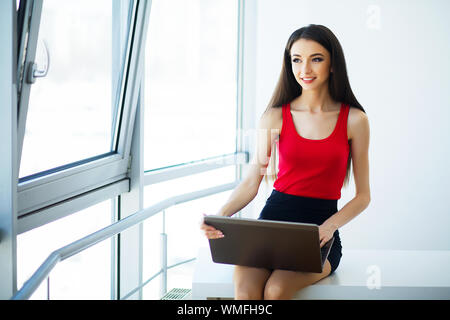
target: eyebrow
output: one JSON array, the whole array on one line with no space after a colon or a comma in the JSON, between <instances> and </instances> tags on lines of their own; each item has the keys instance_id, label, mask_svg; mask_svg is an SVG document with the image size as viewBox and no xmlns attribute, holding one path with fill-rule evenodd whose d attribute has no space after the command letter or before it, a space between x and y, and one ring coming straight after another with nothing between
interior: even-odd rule
<instances>
[{"instance_id":1,"label":"eyebrow","mask_svg":"<svg viewBox=\"0 0 450 320\"><path fill-rule=\"evenodd\" d=\"M323 54L319 53L315 53L311 55L310 56L310 57L317 56L317 55L324 56ZM296 56L300 57L302 56L298 54L294 54L291 56Z\"/></svg>"}]
</instances>

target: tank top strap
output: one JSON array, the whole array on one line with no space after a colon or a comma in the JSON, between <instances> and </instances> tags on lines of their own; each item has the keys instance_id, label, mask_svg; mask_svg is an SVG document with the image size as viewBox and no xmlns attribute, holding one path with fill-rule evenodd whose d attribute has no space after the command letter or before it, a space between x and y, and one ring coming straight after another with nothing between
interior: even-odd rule
<instances>
[{"instance_id":1,"label":"tank top strap","mask_svg":"<svg viewBox=\"0 0 450 320\"><path fill-rule=\"evenodd\" d=\"M347 140L347 125L350 106L347 104L342 103L342 109L341 109L338 121L339 121L338 126L340 136L345 136Z\"/></svg>"},{"instance_id":2,"label":"tank top strap","mask_svg":"<svg viewBox=\"0 0 450 320\"><path fill-rule=\"evenodd\" d=\"M287 132L289 132L292 130L293 122L290 111L290 103L287 103L282 105L282 120L283 118L282 125L282 129L280 135L291 134Z\"/></svg>"},{"instance_id":3,"label":"tank top strap","mask_svg":"<svg viewBox=\"0 0 450 320\"><path fill-rule=\"evenodd\" d=\"M288 103L283 105L282 104L283 115L283 119L287 118L285 119L287 120L289 112L290 112L289 107L290 109L290 104Z\"/></svg>"}]
</instances>

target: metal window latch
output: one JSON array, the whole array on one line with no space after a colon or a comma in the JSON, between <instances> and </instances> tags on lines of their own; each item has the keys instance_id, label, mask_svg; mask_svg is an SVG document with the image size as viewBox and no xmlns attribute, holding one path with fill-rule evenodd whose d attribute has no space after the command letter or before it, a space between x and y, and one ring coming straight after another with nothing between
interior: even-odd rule
<instances>
[{"instance_id":1,"label":"metal window latch","mask_svg":"<svg viewBox=\"0 0 450 320\"><path fill-rule=\"evenodd\" d=\"M36 63L32 61L28 62L27 69L27 77L26 79L28 84L32 84L36 82L36 78L45 77L48 73L48 71L50 67L50 56L47 44L43 41L43 45L45 52L46 59L46 63L44 64L43 69L38 69L38 67Z\"/></svg>"}]
</instances>

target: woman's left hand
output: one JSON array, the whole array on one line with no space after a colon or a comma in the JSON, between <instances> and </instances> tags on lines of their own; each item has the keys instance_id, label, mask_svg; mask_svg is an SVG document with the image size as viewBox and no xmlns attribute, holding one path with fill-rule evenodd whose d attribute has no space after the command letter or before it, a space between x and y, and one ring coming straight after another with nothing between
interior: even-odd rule
<instances>
[{"instance_id":1,"label":"woman's left hand","mask_svg":"<svg viewBox=\"0 0 450 320\"><path fill-rule=\"evenodd\" d=\"M320 248L321 248L332 238L334 233L337 229L334 225L325 224L325 223L319 226L319 232Z\"/></svg>"}]
</instances>

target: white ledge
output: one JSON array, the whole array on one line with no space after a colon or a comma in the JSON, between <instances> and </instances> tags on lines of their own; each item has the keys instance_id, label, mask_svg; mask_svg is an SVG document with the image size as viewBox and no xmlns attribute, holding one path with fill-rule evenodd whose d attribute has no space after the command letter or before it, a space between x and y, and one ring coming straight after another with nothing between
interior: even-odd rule
<instances>
[{"instance_id":1,"label":"white ledge","mask_svg":"<svg viewBox=\"0 0 450 320\"><path fill-rule=\"evenodd\" d=\"M301 290L295 295L294 299L317 300L337 299L342 300L424 300L450 300L450 251L421 251L399 250L343 250L343 255L338 268L334 274L308 287ZM234 266L214 263L211 258L209 248L205 247L199 249L192 285L192 299L229 299L234 297L234 285L232 281Z\"/></svg>"}]
</instances>

